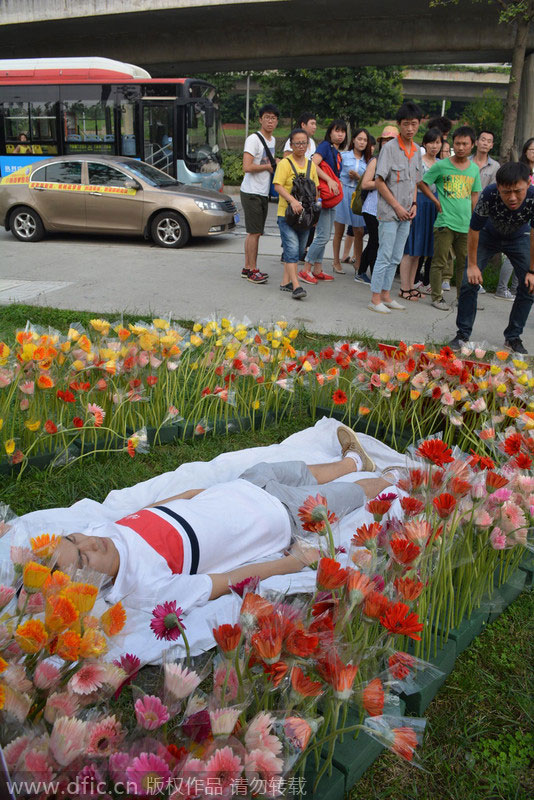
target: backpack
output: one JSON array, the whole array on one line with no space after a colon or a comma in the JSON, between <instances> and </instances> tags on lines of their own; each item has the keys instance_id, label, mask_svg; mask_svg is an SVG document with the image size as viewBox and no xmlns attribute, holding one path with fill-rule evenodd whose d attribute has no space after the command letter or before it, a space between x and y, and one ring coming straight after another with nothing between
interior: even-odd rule
<instances>
[{"instance_id":1,"label":"backpack","mask_svg":"<svg viewBox=\"0 0 534 800\"><path fill-rule=\"evenodd\" d=\"M303 207L301 212L297 216L289 204L285 213L285 222L296 230L307 230L317 223L319 218L320 210L316 202L316 185L310 177L311 167L311 161L308 160L307 166L306 175L299 174L291 160L288 157L289 162L294 174L291 196L295 198Z\"/></svg>"}]
</instances>

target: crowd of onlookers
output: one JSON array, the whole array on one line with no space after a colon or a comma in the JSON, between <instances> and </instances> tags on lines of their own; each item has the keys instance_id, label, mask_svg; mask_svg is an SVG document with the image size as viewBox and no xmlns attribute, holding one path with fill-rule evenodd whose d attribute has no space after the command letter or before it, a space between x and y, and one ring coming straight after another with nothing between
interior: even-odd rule
<instances>
[{"instance_id":1,"label":"crowd of onlookers","mask_svg":"<svg viewBox=\"0 0 534 800\"><path fill-rule=\"evenodd\" d=\"M444 116L428 120L421 147L413 141L421 125L422 111L414 102L406 101L397 112L395 125L387 125L377 140L364 128L349 129L344 119L333 119L318 146L314 140L317 122L312 112L303 113L286 141L282 160L276 157L274 132L280 116L277 107L267 103L259 111L260 129L245 140L243 162L244 174L240 194L246 226L244 278L254 283L264 284L269 276L258 268L258 244L265 227L271 185L278 194L277 222L281 235L283 271L280 289L299 301L308 295L304 286L329 282L352 266L355 282L370 285L369 310L382 314L406 310L406 305L430 294L432 307L441 312L452 309L445 296L454 277L458 304L457 335L450 345L458 348L470 337L476 313L478 293L484 293L482 273L488 262L501 263L496 297L513 301L504 344L515 352L526 352L520 337L532 304L534 285L534 137L525 141L519 161L501 164L490 156L494 143L494 132L461 125L452 130L452 122ZM324 254L333 232L332 274L325 271ZM399 301L390 294L397 269L400 273Z\"/></svg>"}]
</instances>

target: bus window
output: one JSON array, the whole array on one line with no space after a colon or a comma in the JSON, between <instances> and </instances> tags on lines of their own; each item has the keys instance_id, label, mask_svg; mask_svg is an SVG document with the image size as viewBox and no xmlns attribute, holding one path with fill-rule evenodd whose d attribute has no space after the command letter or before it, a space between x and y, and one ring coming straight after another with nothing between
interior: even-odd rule
<instances>
[{"instance_id":1,"label":"bus window","mask_svg":"<svg viewBox=\"0 0 534 800\"><path fill-rule=\"evenodd\" d=\"M219 169L217 137L217 122L213 107L206 108L202 103L192 103L187 106L187 116L186 159L195 171L211 172Z\"/></svg>"},{"instance_id":2,"label":"bus window","mask_svg":"<svg viewBox=\"0 0 534 800\"><path fill-rule=\"evenodd\" d=\"M46 155L57 155L57 133L56 104L52 102L45 102L41 103L31 102L30 107L31 131L32 153Z\"/></svg>"},{"instance_id":3,"label":"bus window","mask_svg":"<svg viewBox=\"0 0 534 800\"><path fill-rule=\"evenodd\" d=\"M144 104L143 111L144 149L143 160L161 170L172 175L173 171L173 102L165 102L148 101Z\"/></svg>"},{"instance_id":4,"label":"bus window","mask_svg":"<svg viewBox=\"0 0 534 800\"><path fill-rule=\"evenodd\" d=\"M124 102L120 104L121 126L121 154L128 156L136 156L137 152L137 144L135 132L135 122L134 103L130 102Z\"/></svg>"},{"instance_id":5,"label":"bus window","mask_svg":"<svg viewBox=\"0 0 534 800\"><path fill-rule=\"evenodd\" d=\"M113 119L113 105L112 101L104 102L78 101L66 100L63 104L65 147L66 152L93 152L113 154L115 150L114 145L115 141Z\"/></svg>"},{"instance_id":6,"label":"bus window","mask_svg":"<svg viewBox=\"0 0 534 800\"><path fill-rule=\"evenodd\" d=\"M6 153L11 154L26 154L31 153L30 134L29 104L20 102L4 103L4 130L6 146Z\"/></svg>"}]
</instances>

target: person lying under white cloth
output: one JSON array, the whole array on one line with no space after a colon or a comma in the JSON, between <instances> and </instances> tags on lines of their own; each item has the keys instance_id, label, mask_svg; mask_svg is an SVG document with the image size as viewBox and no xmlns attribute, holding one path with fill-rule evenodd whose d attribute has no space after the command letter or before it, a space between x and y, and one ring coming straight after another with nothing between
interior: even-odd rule
<instances>
[{"instance_id":1,"label":"person lying under white cloth","mask_svg":"<svg viewBox=\"0 0 534 800\"><path fill-rule=\"evenodd\" d=\"M393 482L388 477L377 477L339 483L340 477L363 471L372 473L376 466L352 430L340 424L337 434L341 447L341 459L336 462L307 466L303 461L263 462L249 467L236 479L216 484L208 488L192 489L151 504L114 522L103 522L85 532L64 535L57 549L57 568L64 569L70 564L93 569L112 577L113 585L106 595L107 602L127 601L142 587L143 592L149 584L152 594L164 600L176 600L184 614L228 593L230 585L256 575L262 579L299 572L308 563L316 560L316 552L305 553L297 542L288 554L272 559L272 555L286 551L299 528L298 510L308 496L320 493L326 498L329 509L342 518L363 506L368 498L373 498Z\"/></svg>"}]
</instances>

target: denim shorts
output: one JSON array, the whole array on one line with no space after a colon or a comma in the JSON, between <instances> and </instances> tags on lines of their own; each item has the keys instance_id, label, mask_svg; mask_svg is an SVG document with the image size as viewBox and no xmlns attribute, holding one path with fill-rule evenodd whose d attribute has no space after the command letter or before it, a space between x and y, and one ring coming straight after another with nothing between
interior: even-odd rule
<instances>
[{"instance_id":1,"label":"denim shorts","mask_svg":"<svg viewBox=\"0 0 534 800\"><path fill-rule=\"evenodd\" d=\"M288 225L283 216L278 216L277 220L280 231L283 251L283 261L286 263L298 263L299 260L303 260L309 235L309 229L298 231Z\"/></svg>"}]
</instances>

